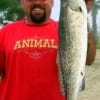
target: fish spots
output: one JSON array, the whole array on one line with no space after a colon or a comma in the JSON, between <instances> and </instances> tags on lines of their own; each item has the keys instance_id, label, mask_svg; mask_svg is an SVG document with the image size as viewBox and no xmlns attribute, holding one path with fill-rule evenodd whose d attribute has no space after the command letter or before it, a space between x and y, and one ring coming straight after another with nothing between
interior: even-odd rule
<instances>
[{"instance_id":1,"label":"fish spots","mask_svg":"<svg viewBox=\"0 0 100 100\"><path fill-rule=\"evenodd\" d=\"M83 72L81 72L82 77L83 76Z\"/></svg>"}]
</instances>

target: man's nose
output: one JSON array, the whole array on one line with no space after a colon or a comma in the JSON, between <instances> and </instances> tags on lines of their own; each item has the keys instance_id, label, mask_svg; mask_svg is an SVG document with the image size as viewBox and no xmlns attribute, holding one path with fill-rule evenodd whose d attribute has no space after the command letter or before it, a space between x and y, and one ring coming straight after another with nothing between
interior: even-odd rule
<instances>
[{"instance_id":1,"label":"man's nose","mask_svg":"<svg viewBox=\"0 0 100 100\"><path fill-rule=\"evenodd\" d=\"M39 4L43 2L43 0L33 0L34 4Z\"/></svg>"},{"instance_id":2,"label":"man's nose","mask_svg":"<svg viewBox=\"0 0 100 100\"><path fill-rule=\"evenodd\" d=\"M34 4L38 4L43 3L41 1L43 0L34 0Z\"/></svg>"},{"instance_id":3,"label":"man's nose","mask_svg":"<svg viewBox=\"0 0 100 100\"><path fill-rule=\"evenodd\" d=\"M42 3L44 1L42 0L25 0L31 3L38 4Z\"/></svg>"}]
</instances>

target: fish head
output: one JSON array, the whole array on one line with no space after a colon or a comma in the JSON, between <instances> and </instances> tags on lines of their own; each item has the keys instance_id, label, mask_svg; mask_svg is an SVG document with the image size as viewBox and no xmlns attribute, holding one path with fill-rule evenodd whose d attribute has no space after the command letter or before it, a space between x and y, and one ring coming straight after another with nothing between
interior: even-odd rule
<instances>
[{"instance_id":1,"label":"fish head","mask_svg":"<svg viewBox=\"0 0 100 100\"><path fill-rule=\"evenodd\" d=\"M82 12L86 17L87 15L87 10L86 5L84 0L68 0L67 3L68 6L74 11Z\"/></svg>"}]
</instances>

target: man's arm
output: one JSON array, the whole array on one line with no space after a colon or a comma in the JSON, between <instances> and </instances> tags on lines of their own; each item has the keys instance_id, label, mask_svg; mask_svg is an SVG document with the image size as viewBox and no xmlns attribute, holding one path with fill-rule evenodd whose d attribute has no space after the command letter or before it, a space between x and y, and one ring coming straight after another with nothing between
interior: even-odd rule
<instances>
[{"instance_id":1,"label":"man's arm","mask_svg":"<svg viewBox=\"0 0 100 100\"><path fill-rule=\"evenodd\" d=\"M96 55L96 45L95 40L93 36L92 32L89 32L88 37L88 48L86 61L86 65L92 65L95 59Z\"/></svg>"}]
</instances>

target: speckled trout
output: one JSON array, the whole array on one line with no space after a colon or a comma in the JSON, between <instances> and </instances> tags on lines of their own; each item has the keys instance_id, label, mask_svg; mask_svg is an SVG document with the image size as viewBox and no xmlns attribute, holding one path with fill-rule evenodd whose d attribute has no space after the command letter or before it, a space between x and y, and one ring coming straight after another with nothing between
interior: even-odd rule
<instances>
[{"instance_id":1,"label":"speckled trout","mask_svg":"<svg viewBox=\"0 0 100 100\"><path fill-rule=\"evenodd\" d=\"M87 48L87 14L86 6L84 0L61 0L61 11L59 25L59 51L58 49L59 56L59 61L63 77L63 81L65 90L66 100L77 100L79 90L80 82L81 82L83 77L84 77L85 64L86 60Z\"/></svg>"}]
</instances>

